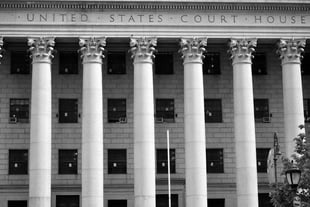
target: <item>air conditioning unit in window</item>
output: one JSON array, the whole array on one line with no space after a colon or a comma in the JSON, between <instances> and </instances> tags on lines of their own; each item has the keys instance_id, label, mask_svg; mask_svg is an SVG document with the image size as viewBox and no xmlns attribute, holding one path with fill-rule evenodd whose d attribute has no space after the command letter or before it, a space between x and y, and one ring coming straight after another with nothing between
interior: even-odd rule
<instances>
[{"instance_id":1,"label":"air conditioning unit in window","mask_svg":"<svg viewBox=\"0 0 310 207\"><path fill-rule=\"evenodd\" d=\"M125 117L120 117L119 119L119 123L127 123L127 118Z\"/></svg>"},{"instance_id":2,"label":"air conditioning unit in window","mask_svg":"<svg viewBox=\"0 0 310 207\"><path fill-rule=\"evenodd\" d=\"M11 116L9 122L12 123L17 123L18 122L17 117L13 116L12 118Z\"/></svg>"},{"instance_id":3,"label":"air conditioning unit in window","mask_svg":"<svg viewBox=\"0 0 310 207\"><path fill-rule=\"evenodd\" d=\"M163 123L164 121L163 117L156 117L155 120L156 123Z\"/></svg>"},{"instance_id":4,"label":"air conditioning unit in window","mask_svg":"<svg viewBox=\"0 0 310 207\"><path fill-rule=\"evenodd\" d=\"M271 121L271 117L263 117L262 120L263 123L270 123Z\"/></svg>"}]
</instances>

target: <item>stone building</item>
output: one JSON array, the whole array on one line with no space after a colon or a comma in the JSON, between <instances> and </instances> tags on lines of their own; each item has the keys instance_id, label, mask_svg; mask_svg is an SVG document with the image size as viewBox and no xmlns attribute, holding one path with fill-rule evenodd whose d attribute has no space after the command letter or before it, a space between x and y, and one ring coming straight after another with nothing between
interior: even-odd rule
<instances>
[{"instance_id":1,"label":"stone building","mask_svg":"<svg viewBox=\"0 0 310 207\"><path fill-rule=\"evenodd\" d=\"M267 157L269 149L273 147L273 133L277 130L282 153L288 155L292 154L294 145L293 139L300 131L297 126L310 120L310 50L306 43L310 35L310 2L306 0L258 0L249 2L244 0L191 1L179 0L152 1L146 0L126 1L66 0L58 1L36 0L28 1L24 0L8 1L0 1L0 50L1 54L0 81L0 206L9 207L156 207L168 206L168 185L167 136L170 136L170 149L171 195L172 207L260 207L271 206L268 200Z\"/></svg>"}]
</instances>

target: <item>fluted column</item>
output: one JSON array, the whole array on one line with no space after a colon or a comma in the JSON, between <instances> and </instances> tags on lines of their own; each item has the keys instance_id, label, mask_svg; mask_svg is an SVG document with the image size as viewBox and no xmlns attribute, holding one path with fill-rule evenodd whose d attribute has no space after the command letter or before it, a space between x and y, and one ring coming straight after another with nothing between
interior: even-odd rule
<instances>
[{"instance_id":1,"label":"fluted column","mask_svg":"<svg viewBox=\"0 0 310 207\"><path fill-rule=\"evenodd\" d=\"M186 187L186 207L207 207L207 186L206 155L205 132L204 101L203 73L202 68L202 62L203 54L208 41L204 38L200 39L196 38L192 38L188 39L181 39L181 42L180 42L184 68L184 116L185 138L185 165Z\"/></svg>"},{"instance_id":2,"label":"fluted column","mask_svg":"<svg viewBox=\"0 0 310 207\"><path fill-rule=\"evenodd\" d=\"M51 63L53 47L55 45L54 38L28 38L28 44L30 48L32 63L32 81L31 104L30 140L30 154L29 177L29 206L34 207L51 207Z\"/></svg>"},{"instance_id":3,"label":"fluted column","mask_svg":"<svg viewBox=\"0 0 310 207\"><path fill-rule=\"evenodd\" d=\"M254 117L253 89L251 65L252 63L252 53L256 44L256 39L232 39L230 43L230 49L233 68L233 84L234 106L234 132L235 140L236 162L237 199L237 207L258 207L258 192L257 179L256 156L255 124Z\"/></svg>"},{"instance_id":4,"label":"fluted column","mask_svg":"<svg viewBox=\"0 0 310 207\"><path fill-rule=\"evenodd\" d=\"M155 38L132 38L130 42L131 49L134 67L134 185L135 207L155 207L155 152L154 129L154 106L153 83L153 72L152 67L154 55L153 54L157 42Z\"/></svg>"},{"instance_id":5,"label":"fluted column","mask_svg":"<svg viewBox=\"0 0 310 207\"><path fill-rule=\"evenodd\" d=\"M104 46L106 45L105 38L95 38L81 38L79 43L81 48L80 50L82 59L83 69L83 80L82 119L82 207L103 207L104 203L104 189L103 152L103 119L102 74L102 62Z\"/></svg>"},{"instance_id":6,"label":"fluted column","mask_svg":"<svg viewBox=\"0 0 310 207\"><path fill-rule=\"evenodd\" d=\"M294 153L295 143L293 140L300 133L304 132L304 129L300 129L298 126L304 123L304 118L303 99L302 88L301 71L300 66L301 54L304 50L303 47L305 47L306 41L303 39L296 40L292 39L281 39L279 45L278 52L280 55L282 66L283 95L284 113L284 121L285 143L285 154L289 157Z\"/></svg>"}]
</instances>

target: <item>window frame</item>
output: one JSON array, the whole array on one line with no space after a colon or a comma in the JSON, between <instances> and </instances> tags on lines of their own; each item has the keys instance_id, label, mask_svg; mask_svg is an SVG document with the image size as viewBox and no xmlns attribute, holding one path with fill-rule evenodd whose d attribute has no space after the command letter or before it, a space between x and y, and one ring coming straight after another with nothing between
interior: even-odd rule
<instances>
[{"instance_id":1,"label":"window frame","mask_svg":"<svg viewBox=\"0 0 310 207\"><path fill-rule=\"evenodd\" d=\"M222 148L207 148L206 151L207 169L207 173L209 174L224 173L224 149ZM218 163L213 165L219 167L212 168L208 166L211 166L211 162L216 163ZM213 159L209 159L212 157L217 157Z\"/></svg>"},{"instance_id":2,"label":"window frame","mask_svg":"<svg viewBox=\"0 0 310 207\"><path fill-rule=\"evenodd\" d=\"M269 99L265 98L255 98L254 101L254 114L255 122L258 123L270 123L271 121L271 117L269 103ZM256 110L259 108L261 109L262 107L267 108L264 110ZM257 105L259 102L259 106Z\"/></svg>"},{"instance_id":3,"label":"window frame","mask_svg":"<svg viewBox=\"0 0 310 207\"><path fill-rule=\"evenodd\" d=\"M79 123L78 122L79 115L78 112L78 99L74 98L59 98L58 101L58 123L65 124ZM65 115L68 114L70 115Z\"/></svg>"},{"instance_id":4,"label":"window frame","mask_svg":"<svg viewBox=\"0 0 310 207\"><path fill-rule=\"evenodd\" d=\"M222 99L206 98L204 99L205 123L222 123L223 121L222 103ZM214 107L214 106L219 108L209 110L207 109L212 107L210 106ZM208 106L208 101L210 105ZM212 115L213 114L214 112L215 116ZM212 116L212 118L208 118L211 117ZM211 113L211 115L210 114L208 113Z\"/></svg>"},{"instance_id":5,"label":"window frame","mask_svg":"<svg viewBox=\"0 0 310 207\"><path fill-rule=\"evenodd\" d=\"M108 149L108 174L127 174L127 149L123 149L117 148L119 149ZM118 155L118 159L114 158ZM120 165L120 167L116 166L119 165Z\"/></svg>"},{"instance_id":6,"label":"window frame","mask_svg":"<svg viewBox=\"0 0 310 207\"><path fill-rule=\"evenodd\" d=\"M267 58L266 53L262 52L257 52L254 54L254 58L252 60L252 74L255 75L267 75Z\"/></svg>"},{"instance_id":7,"label":"window frame","mask_svg":"<svg viewBox=\"0 0 310 207\"><path fill-rule=\"evenodd\" d=\"M17 207L15 206L23 207L27 207L28 205L28 201L26 200L8 200L7 202L7 206L10 207Z\"/></svg>"},{"instance_id":8,"label":"window frame","mask_svg":"<svg viewBox=\"0 0 310 207\"><path fill-rule=\"evenodd\" d=\"M30 74L31 66L31 59L27 51L17 50L13 50L15 51L11 51L11 61L10 70L10 74L19 75L26 75ZM20 71L19 68L22 67L22 68ZM23 55L24 57L24 58L22 57Z\"/></svg>"},{"instance_id":9,"label":"window frame","mask_svg":"<svg viewBox=\"0 0 310 207\"><path fill-rule=\"evenodd\" d=\"M267 173L267 160L270 148L257 148L256 151L256 160L257 172L260 173ZM259 157L262 155L264 155L264 157ZM261 163L263 164L258 164Z\"/></svg>"},{"instance_id":10,"label":"window frame","mask_svg":"<svg viewBox=\"0 0 310 207\"><path fill-rule=\"evenodd\" d=\"M110 123L127 123L127 100L124 98L110 98L108 99L107 100L107 122Z\"/></svg>"},{"instance_id":11,"label":"window frame","mask_svg":"<svg viewBox=\"0 0 310 207\"><path fill-rule=\"evenodd\" d=\"M155 75L173 75L174 73L174 61L173 52L160 52L156 54L156 56L154 66Z\"/></svg>"},{"instance_id":12,"label":"window frame","mask_svg":"<svg viewBox=\"0 0 310 207\"><path fill-rule=\"evenodd\" d=\"M309 123L310 121L310 99L308 98L306 98L303 100L304 112L305 123Z\"/></svg>"},{"instance_id":13,"label":"window frame","mask_svg":"<svg viewBox=\"0 0 310 207\"><path fill-rule=\"evenodd\" d=\"M107 74L112 75L123 75L127 73L126 64L126 52L122 51L109 51L107 54L106 59L107 59L106 63L107 67ZM117 67L116 68L114 72L113 67ZM117 58L112 56L118 56ZM122 68L121 70L118 68ZM115 60L116 58L117 60L117 61ZM114 62L115 61L117 62Z\"/></svg>"},{"instance_id":14,"label":"window frame","mask_svg":"<svg viewBox=\"0 0 310 207\"><path fill-rule=\"evenodd\" d=\"M78 53L73 51L60 51L59 54L59 74L64 75L75 75L79 73L79 68L78 70L79 65L78 62L79 56L78 58ZM73 61L71 62L69 64L69 61ZM70 69L67 69L68 68Z\"/></svg>"},{"instance_id":15,"label":"window frame","mask_svg":"<svg viewBox=\"0 0 310 207\"><path fill-rule=\"evenodd\" d=\"M61 175L67 175L71 174L74 175L78 174L78 150L76 149L59 149L58 152L58 174ZM72 164L72 167L69 166L65 168L65 164L68 163L68 165ZM73 155L72 157L66 157L69 153ZM68 153L67 154L67 155L64 154ZM70 169L71 168L73 169Z\"/></svg>"},{"instance_id":16,"label":"window frame","mask_svg":"<svg viewBox=\"0 0 310 207\"><path fill-rule=\"evenodd\" d=\"M174 123L175 121L175 103L174 99L166 98L158 98L154 101L156 101L155 117L156 122L159 123L163 122L170 123Z\"/></svg>"},{"instance_id":17,"label":"window frame","mask_svg":"<svg viewBox=\"0 0 310 207\"><path fill-rule=\"evenodd\" d=\"M10 107L9 111L10 123L29 123L30 113L30 103L29 98L10 98ZM14 111L19 111L16 113L14 113ZM15 102L17 103L12 103ZM22 109L24 110L19 110ZM21 103L18 103L19 102ZM23 114L25 115L22 115Z\"/></svg>"},{"instance_id":18,"label":"window frame","mask_svg":"<svg viewBox=\"0 0 310 207\"><path fill-rule=\"evenodd\" d=\"M165 203L167 204L166 206L168 206L168 198L169 200L168 195L169 194L156 194L156 198L155 196L156 202L156 207L162 207L164 206L159 204ZM175 193L172 193L171 196L171 207L177 207L181 206L179 204L179 195ZM160 202L159 199L162 199Z\"/></svg>"},{"instance_id":19,"label":"window frame","mask_svg":"<svg viewBox=\"0 0 310 207\"><path fill-rule=\"evenodd\" d=\"M127 207L127 200L125 199L109 199L108 202L108 207Z\"/></svg>"},{"instance_id":20,"label":"window frame","mask_svg":"<svg viewBox=\"0 0 310 207\"><path fill-rule=\"evenodd\" d=\"M307 51L303 54L303 58L301 60L301 73L302 75L306 75L306 76L310 75L310 52L308 51Z\"/></svg>"},{"instance_id":21,"label":"window frame","mask_svg":"<svg viewBox=\"0 0 310 207\"><path fill-rule=\"evenodd\" d=\"M225 207L225 198L208 198L208 207Z\"/></svg>"},{"instance_id":22,"label":"window frame","mask_svg":"<svg viewBox=\"0 0 310 207\"><path fill-rule=\"evenodd\" d=\"M205 58L203 60L203 75L220 75L221 73L221 56L220 52L208 52L205 54ZM213 61L212 58L214 59L215 57L215 64Z\"/></svg>"},{"instance_id":23,"label":"window frame","mask_svg":"<svg viewBox=\"0 0 310 207\"><path fill-rule=\"evenodd\" d=\"M26 175L28 174L29 162L29 154L28 149L9 149L8 154L9 152L8 167L8 174L11 175ZM22 167L18 170L15 169L15 163L20 164L21 164ZM12 155L15 153L20 153L18 154Z\"/></svg>"},{"instance_id":24,"label":"window frame","mask_svg":"<svg viewBox=\"0 0 310 207\"><path fill-rule=\"evenodd\" d=\"M56 195L55 204L56 207L59 207L61 203L59 204L60 201L58 200L62 199L66 201L64 202L68 202L68 198L70 198L76 202L77 202L77 206L80 207L80 196L78 195Z\"/></svg>"},{"instance_id":25,"label":"window frame","mask_svg":"<svg viewBox=\"0 0 310 207\"><path fill-rule=\"evenodd\" d=\"M156 173L159 174L167 174L168 172L168 164L167 149L161 148L157 149L156 150ZM171 174L175 174L176 172L176 151L174 148L170 148L170 172ZM161 167L163 163L165 163L165 167Z\"/></svg>"}]
</instances>

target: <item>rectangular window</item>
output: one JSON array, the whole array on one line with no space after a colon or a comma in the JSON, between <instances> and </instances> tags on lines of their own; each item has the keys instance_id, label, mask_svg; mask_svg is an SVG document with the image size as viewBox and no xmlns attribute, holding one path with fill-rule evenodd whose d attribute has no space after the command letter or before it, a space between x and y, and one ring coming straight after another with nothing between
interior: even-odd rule
<instances>
[{"instance_id":1,"label":"rectangular window","mask_svg":"<svg viewBox=\"0 0 310 207\"><path fill-rule=\"evenodd\" d=\"M208 123L218 123L222 122L222 106L221 99L205 99L204 103L205 111L205 122Z\"/></svg>"},{"instance_id":2,"label":"rectangular window","mask_svg":"<svg viewBox=\"0 0 310 207\"><path fill-rule=\"evenodd\" d=\"M173 53L158 53L157 55L156 53L155 64L155 74L165 74L163 75L169 74L173 74Z\"/></svg>"},{"instance_id":3,"label":"rectangular window","mask_svg":"<svg viewBox=\"0 0 310 207\"><path fill-rule=\"evenodd\" d=\"M271 198L269 197L269 193L259 193L258 195L259 203L259 207L273 207L272 203L271 202Z\"/></svg>"},{"instance_id":4,"label":"rectangular window","mask_svg":"<svg viewBox=\"0 0 310 207\"><path fill-rule=\"evenodd\" d=\"M156 122L173 122L175 121L174 104L174 99L156 99Z\"/></svg>"},{"instance_id":5,"label":"rectangular window","mask_svg":"<svg viewBox=\"0 0 310 207\"><path fill-rule=\"evenodd\" d=\"M157 194L156 197L156 207L167 207L169 206L168 199L168 195L166 194ZM178 204L178 194L171 194L171 207L176 207L180 206Z\"/></svg>"},{"instance_id":6,"label":"rectangular window","mask_svg":"<svg viewBox=\"0 0 310 207\"><path fill-rule=\"evenodd\" d=\"M108 99L108 122L111 123L125 123L127 122L126 109L126 99Z\"/></svg>"},{"instance_id":7,"label":"rectangular window","mask_svg":"<svg viewBox=\"0 0 310 207\"><path fill-rule=\"evenodd\" d=\"M108 174L126 174L127 172L127 154L126 149L108 149Z\"/></svg>"},{"instance_id":8,"label":"rectangular window","mask_svg":"<svg viewBox=\"0 0 310 207\"><path fill-rule=\"evenodd\" d=\"M257 160L257 172L259 172L266 173L267 171L267 162L268 154L270 149L268 148L258 148L257 150L256 148Z\"/></svg>"},{"instance_id":9,"label":"rectangular window","mask_svg":"<svg viewBox=\"0 0 310 207\"><path fill-rule=\"evenodd\" d=\"M223 149L206 149L207 169L207 173L224 173L224 168L223 153Z\"/></svg>"},{"instance_id":10,"label":"rectangular window","mask_svg":"<svg viewBox=\"0 0 310 207\"><path fill-rule=\"evenodd\" d=\"M11 53L11 74L29 74L30 72L30 58L26 51L14 51L12 52Z\"/></svg>"},{"instance_id":11,"label":"rectangular window","mask_svg":"<svg viewBox=\"0 0 310 207\"><path fill-rule=\"evenodd\" d=\"M77 52L69 51L71 52L67 51L69 52L60 52L59 55L59 74L78 74L78 54Z\"/></svg>"},{"instance_id":12,"label":"rectangular window","mask_svg":"<svg viewBox=\"0 0 310 207\"><path fill-rule=\"evenodd\" d=\"M9 200L8 203L8 207L27 207L27 200Z\"/></svg>"},{"instance_id":13,"label":"rectangular window","mask_svg":"<svg viewBox=\"0 0 310 207\"><path fill-rule=\"evenodd\" d=\"M21 149L17 149L15 150L9 150L9 173L10 175L17 174L27 174L28 172L28 150Z\"/></svg>"},{"instance_id":14,"label":"rectangular window","mask_svg":"<svg viewBox=\"0 0 310 207\"><path fill-rule=\"evenodd\" d=\"M208 199L208 207L225 207L225 199Z\"/></svg>"},{"instance_id":15,"label":"rectangular window","mask_svg":"<svg viewBox=\"0 0 310 207\"><path fill-rule=\"evenodd\" d=\"M67 150L61 149L59 151L59 162L58 160L59 168L59 174L77 174L78 156L78 151L75 149L72 150L66 149Z\"/></svg>"},{"instance_id":16,"label":"rectangular window","mask_svg":"<svg viewBox=\"0 0 310 207\"><path fill-rule=\"evenodd\" d=\"M17 123L17 122L21 123L25 123L29 122L29 99L10 99L10 122L13 123Z\"/></svg>"},{"instance_id":17,"label":"rectangular window","mask_svg":"<svg viewBox=\"0 0 310 207\"><path fill-rule=\"evenodd\" d=\"M157 149L157 173L161 174L168 173L168 164L167 157L168 159L167 153L167 149ZM170 149L170 173L176 173L176 166L175 162L176 158L175 153L175 149Z\"/></svg>"},{"instance_id":18,"label":"rectangular window","mask_svg":"<svg viewBox=\"0 0 310 207\"><path fill-rule=\"evenodd\" d=\"M304 112L305 122L309 123L310 121L310 99L304 99Z\"/></svg>"},{"instance_id":19,"label":"rectangular window","mask_svg":"<svg viewBox=\"0 0 310 207\"><path fill-rule=\"evenodd\" d=\"M269 123L270 121L270 117L271 117L269 113L269 106L268 99L254 99L254 104L255 120L256 122L260 122Z\"/></svg>"},{"instance_id":20,"label":"rectangular window","mask_svg":"<svg viewBox=\"0 0 310 207\"><path fill-rule=\"evenodd\" d=\"M303 54L303 57L301 61L301 71L302 75L310 75L310 53L308 52L307 52Z\"/></svg>"},{"instance_id":21,"label":"rectangular window","mask_svg":"<svg viewBox=\"0 0 310 207\"><path fill-rule=\"evenodd\" d=\"M252 74L255 75L266 75L267 73L267 66L266 66L267 64L266 57L265 53L255 53L254 58L252 60Z\"/></svg>"},{"instance_id":22,"label":"rectangular window","mask_svg":"<svg viewBox=\"0 0 310 207\"><path fill-rule=\"evenodd\" d=\"M80 203L79 200L80 200L79 195L56 195L56 207L77 207L81 206L78 204Z\"/></svg>"},{"instance_id":23,"label":"rectangular window","mask_svg":"<svg viewBox=\"0 0 310 207\"><path fill-rule=\"evenodd\" d=\"M77 123L78 121L78 100L76 99L59 99L59 123Z\"/></svg>"},{"instance_id":24,"label":"rectangular window","mask_svg":"<svg viewBox=\"0 0 310 207\"><path fill-rule=\"evenodd\" d=\"M126 74L126 53L124 52L109 52L107 56L107 69L108 67L107 73L110 74Z\"/></svg>"},{"instance_id":25,"label":"rectangular window","mask_svg":"<svg viewBox=\"0 0 310 207\"><path fill-rule=\"evenodd\" d=\"M127 207L127 200L108 200L108 207Z\"/></svg>"},{"instance_id":26,"label":"rectangular window","mask_svg":"<svg viewBox=\"0 0 310 207\"><path fill-rule=\"evenodd\" d=\"M220 53L218 52L208 52L207 54L206 52L205 58L203 60L203 74L211 75L220 74L221 74L220 65Z\"/></svg>"}]
</instances>

